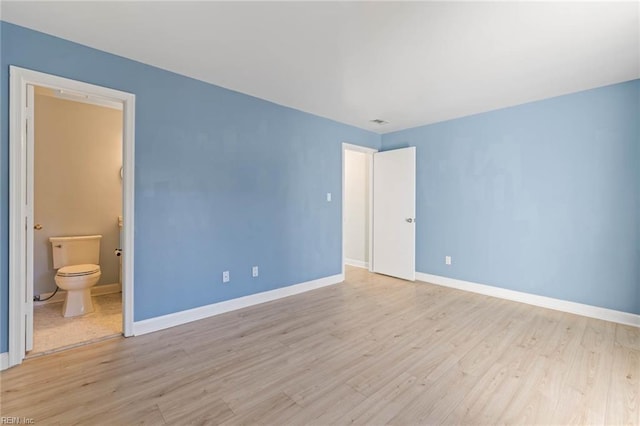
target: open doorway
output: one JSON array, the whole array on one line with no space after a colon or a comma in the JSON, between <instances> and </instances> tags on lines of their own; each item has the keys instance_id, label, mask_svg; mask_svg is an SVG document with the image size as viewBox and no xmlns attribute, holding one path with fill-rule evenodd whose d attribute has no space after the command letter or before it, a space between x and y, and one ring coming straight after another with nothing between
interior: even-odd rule
<instances>
[{"instance_id":1,"label":"open doorway","mask_svg":"<svg viewBox=\"0 0 640 426\"><path fill-rule=\"evenodd\" d=\"M124 92L11 66L10 71L10 178L9 317L9 366L20 364L28 353L48 351L41 346L34 346L34 309L49 305L34 303L34 298L45 299L49 302L63 301L51 311L59 318L74 320L87 317L91 292L74 292L76 281L89 277L97 283L108 284L95 293L116 294L119 313L115 315L117 334L132 335L133 321L133 278L134 144L135 96ZM111 134L117 149L89 152L93 142L102 138L87 133L90 119L79 111L88 109L103 112L110 110L120 124L115 128L103 131ZM108 228L104 233L98 226L86 224L87 204L97 204L109 191L118 193L119 202L108 208ZM74 342L60 340L54 344L58 347L71 346L109 335L112 331L103 331L91 336L90 332ZM88 177L99 162L109 163L109 176ZM43 150L37 150L35 135L38 131L46 137L37 142ZM62 213L49 211L52 206L68 206ZM67 290L65 296L51 294L57 288ZM95 253L96 243L100 253L88 259L84 254ZM121 249L121 260L116 256L115 249ZM94 248L86 250L88 240L92 242ZM110 179L111 191L105 187ZM105 311L99 303L97 311ZM37 97L41 107L36 107ZM87 266L97 267L88 271Z\"/></svg>"},{"instance_id":2,"label":"open doorway","mask_svg":"<svg viewBox=\"0 0 640 426\"><path fill-rule=\"evenodd\" d=\"M345 265L372 270L372 194L373 156L376 150L355 145L343 143L343 167L342 171L343 181L343 274Z\"/></svg>"},{"instance_id":3,"label":"open doorway","mask_svg":"<svg viewBox=\"0 0 640 426\"><path fill-rule=\"evenodd\" d=\"M343 257L342 274L345 275L345 264L378 273L411 281L415 281L415 236L416 150L414 146L379 152L374 149L343 143L342 151L343 165L342 169L343 209L342 213L343 221Z\"/></svg>"},{"instance_id":4,"label":"open doorway","mask_svg":"<svg viewBox=\"0 0 640 426\"><path fill-rule=\"evenodd\" d=\"M33 313L33 346L26 357L43 354L116 336L122 334L121 271L120 243L123 220L122 211L122 145L123 125L122 102L109 102L100 98L67 93L63 90L34 86L34 192L33 277L34 308ZM86 292L84 299L80 293L76 298L72 292Z\"/></svg>"}]
</instances>

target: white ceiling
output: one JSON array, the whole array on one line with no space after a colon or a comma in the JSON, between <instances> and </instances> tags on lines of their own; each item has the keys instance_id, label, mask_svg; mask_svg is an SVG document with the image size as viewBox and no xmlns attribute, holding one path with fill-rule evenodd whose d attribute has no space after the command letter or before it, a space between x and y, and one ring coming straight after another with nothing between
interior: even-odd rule
<instances>
[{"instance_id":1,"label":"white ceiling","mask_svg":"<svg viewBox=\"0 0 640 426\"><path fill-rule=\"evenodd\" d=\"M1 19L294 108L381 133L417 126L628 80L640 78L640 2L494 3L428 2L152 2L1 2ZM391 122L383 127L368 122L377 117Z\"/></svg>"}]
</instances>

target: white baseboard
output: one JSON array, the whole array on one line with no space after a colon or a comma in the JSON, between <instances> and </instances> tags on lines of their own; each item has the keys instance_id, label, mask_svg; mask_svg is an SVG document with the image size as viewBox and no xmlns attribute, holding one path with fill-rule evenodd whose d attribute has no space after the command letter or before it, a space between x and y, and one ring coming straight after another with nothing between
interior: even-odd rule
<instances>
[{"instance_id":1,"label":"white baseboard","mask_svg":"<svg viewBox=\"0 0 640 426\"><path fill-rule=\"evenodd\" d=\"M133 327L133 335L137 336L165 329L239 309L271 301L342 282L345 277L341 274L335 275L255 294L191 309L145 320L134 322Z\"/></svg>"},{"instance_id":2,"label":"white baseboard","mask_svg":"<svg viewBox=\"0 0 640 426\"><path fill-rule=\"evenodd\" d=\"M9 359L8 352L3 352L5 353L0 353L0 371L7 369L9 365Z\"/></svg>"},{"instance_id":3,"label":"white baseboard","mask_svg":"<svg viewBox=\"0 0 640 426\"><path fill-rule=\"evenodd\" d=\"M92 287L91 292L92 296L96 296L115 293L118 293L122 291L122 287L120 283L114 283L110 284L100 285ZM59 290L54 297L48 300L44 301L34 301L34 306L39 306L51 303L54 303L64 301L66 294L66 290ZM50 296L54 293L52 292L48 293L44 293L40 294L40 298L46 298Z\"/></svg>"},{"instance_id":4,"label":"white baseboard","mask_svg":"<svg viewBox=\"0 0 640 426\"><path fill-rule=\"evenodd\" d=\"M365 261L362 261L353 259L345 258L344 261L346 265L348 265L356 267L368 269L369 267L369 263Z\"/></svg>"},{"instance_id":5,"label":"white baseboard","mask_svg":"<svg viewBox=\"0 0 640 426\"><path fill-rule=\"evenodd\" d=\"M589 305L558 299L527 293L481 284L445 277L423 273L416 272L416 279L420 281L499 298L523 303L536 306L584 316L618 323L638 327L640 327L640 315Z\"/></svg>"}]
</instances>

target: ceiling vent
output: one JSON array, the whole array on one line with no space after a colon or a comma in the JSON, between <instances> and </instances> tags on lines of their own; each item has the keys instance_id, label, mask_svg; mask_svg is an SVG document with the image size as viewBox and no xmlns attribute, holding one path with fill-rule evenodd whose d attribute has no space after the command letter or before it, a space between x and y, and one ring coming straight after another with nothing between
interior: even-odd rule
<instances>
[{"instance_id":1,"label":"ceiling vent","mask_svg":"<svg viewBox=\"0 0 640 426\"><path fill-rule=\"evenodd\" d=\"M370 122L375 124L382 125L389 124L389 122L382 119L374 119L370 120Z\"/></svg>"}]
</instances>

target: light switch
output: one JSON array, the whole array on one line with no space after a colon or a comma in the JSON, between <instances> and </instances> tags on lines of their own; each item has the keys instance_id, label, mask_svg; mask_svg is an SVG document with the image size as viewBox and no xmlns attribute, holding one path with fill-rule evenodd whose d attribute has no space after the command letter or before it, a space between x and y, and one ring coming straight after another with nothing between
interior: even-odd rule
<instances>
[{"instance_id":1,"label":"light switch","mask_svg":"<svg viewBox=\"0 0 640 426\"><path fill-rule=\"evenodd\" d=\"M332 195L329 191L329 193L327 193L327 202L331 202L332 200Z\"/></svg>"}]
</instances>

